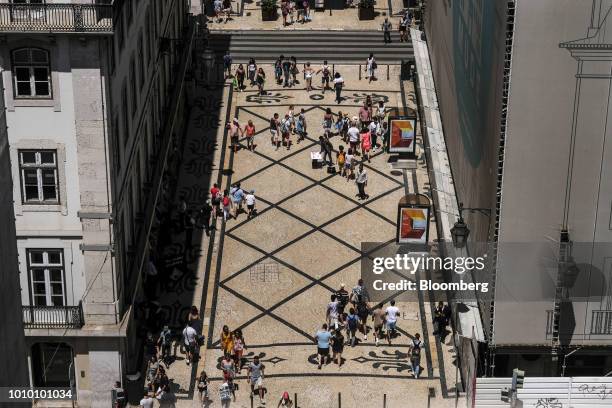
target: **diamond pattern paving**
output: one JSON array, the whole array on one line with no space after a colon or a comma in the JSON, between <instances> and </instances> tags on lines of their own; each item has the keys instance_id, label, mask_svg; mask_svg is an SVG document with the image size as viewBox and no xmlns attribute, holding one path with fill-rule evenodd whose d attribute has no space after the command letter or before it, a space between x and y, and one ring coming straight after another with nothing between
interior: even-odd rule
<instances>
[{"instance_id":1,"label":"diamond pattern paving","mask_svg":"<svg viewBox=\"0 0 612 408\"><path fill-rule=\"evenodd\" d=\"M383 381L390 378L405 379L411 378L406 350L409 336L422 329L420 318L400 323L401 335L393 345L376 348L370 334L368 342L360 342L358 347L345 349L345 364L341 369L333 365L317 370L313 335L325 320L325 311L331 293L343 282L350 291L360 276L361 242L394 242L398 200L405 194L405 173L392 172L385 153L375 153L370 163L364 163L370 179L366 190L371 198L363 201L357 199L355 182L322 169L312 169L310 151L319 151L318 141L325 105L317 105L318 96L297 90L275 90L271 93L288 97L271 104L259 99L252 93L239 94L233 110L243 126L251 118L257 130L255 151L241 150L236 153L226 150L230 165L223 184L224 190L233 182L240 181L244 190L256 189L258 215L248 221L244 215L228 221L222 229L223 239L219 249L216 287L217 305L213 309L205 368L210 376L218 381L220 373L216 366L221 355L218 339L222 326L226 324L233 330L241 328L249 347L244 354L247 360L258 354L266 366L267 386L291 389L302 388L302 382L318 376L332 376L339 374L350 382L347 389L371 378ZM294 100L296 114L302 107L307 110L308 138L298 145L296 135L291 136L293 143L289 151L284 147L277 150L270 142L268 120L276 111L282 117ZM335 115L339 108L353 116L361 102L354 100L339 107L332 105ZM398 91L378 91L390 101L400 100ZM347 146L337 135L331 138L335 151L341 145ZM430 359L423 358L421 366L429 373L431 369ZM417 316L418 305L412 305L408 316ZM361 91L351 91L350 95L366 95ZM316 390L326 383L319 381Z\"/></svg>"}]
</instances>

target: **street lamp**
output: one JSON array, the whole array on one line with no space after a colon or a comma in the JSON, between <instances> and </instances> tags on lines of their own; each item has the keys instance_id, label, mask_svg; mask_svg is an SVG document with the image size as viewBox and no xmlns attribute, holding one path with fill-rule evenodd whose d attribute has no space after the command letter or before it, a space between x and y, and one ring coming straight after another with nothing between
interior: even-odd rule
<instances>
[{"instance_id":1,"label":"street lamp","mask_svg":"<svg viewBox=\"0 0 612 408\"><path fill-rule=\"evenodd\" d=\"M453 243L456 248L462 248L466 245L467 241L470 231L465 222L462 215L464 210L467 210L471 212L478 212L487 216L490 220L491 216L491 209L487 208L464 208L463 203L459 203L459 218L458 220L451 229L451 234Z\"/></svg>"},{"instance_id":2,"label":"street lamp","mask_svg":"<svg viewBox=\"0 0 612 408\"><path fill-rule=\"evenodd\" d=\"M466 244L470 231L463 219L461 212L461 206L460 208L460 214L459 219L454 225L451 229L452 240L455 247L458 248L463 248Z\"/></svg>"},{"instance_id":3,"label":"street lamp","mask_svg":"<svg viewBox=\"0 0 612 408\"><path fill-rule=\"evenodd\" d=\"M566 368L566 361L568 357L569 357L584 347L581 346L574 350L569 353L565 354L564 357L562 367L561 377L564 377Z\"/></svg>"}]
</instances>

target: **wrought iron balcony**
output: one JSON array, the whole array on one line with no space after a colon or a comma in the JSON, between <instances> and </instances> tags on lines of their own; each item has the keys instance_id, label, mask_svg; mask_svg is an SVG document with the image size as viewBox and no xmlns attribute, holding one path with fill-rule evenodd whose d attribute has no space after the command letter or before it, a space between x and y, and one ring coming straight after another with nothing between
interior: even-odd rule
<instances>
[{"instance_id":1,"label":"wrought iron balcony","mask_svg":"<svg viewBox=\"0 0 612 408\"><path fill-rule=\"evenodd\" d=\"M80 304L77 306L22 306L22 311L24 328L29 329L68 328L73 329L77 329L82 327L84 323L82 309L82 305Z\"/></svg>"},{"instance_id":2,"label":"wrought iron balcony","mask_svg":"<svg viewBox=\"0 0 612 408\"><path fill-rule=\"evenodd\" d=\"M602 335L612 335L612 310L593 310L592 313L591 330L591 334Z\"/></svg>"},{"instance_id":3,"label":"wrought iron balcony","mask_svg":"<svg viewBox=\"0 0 612 408\"><path fill-rule=\"evenodd\" d=\"M64 32L87 33L102 33L111 34L113 30L112 17L112 4L62 4L58 3L44 4L10 4L2 3L0 7L0 33L19 32L42 32L47 33Z\"/></svg>"}]
</instances>

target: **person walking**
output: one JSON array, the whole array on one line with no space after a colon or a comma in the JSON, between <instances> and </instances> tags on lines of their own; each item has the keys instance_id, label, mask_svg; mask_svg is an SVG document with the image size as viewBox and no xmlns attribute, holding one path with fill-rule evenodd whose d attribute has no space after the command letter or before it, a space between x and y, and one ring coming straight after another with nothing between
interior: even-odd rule
<instances>
[{"instance_id":1,"label":"person walking","mask_svg":"<svg viewBox=\"0 0 612 408\"><path fill-rule=\"evenodd\" d=\"M247 148L250 152L254 150L254 138L256 131L255 127L252 120L249 119L247 125L245 126L244 133L246 137L247 144Z\"/></svg>"},{"instance_id":2,"label":"person walking","mask_svg":"<svg viewBox=\"0 0 612 408\"><path fill-rule=\"evenodd\" d=\"M391 34L392 24L386 17L382 25L382 26L384 41L385 44L391 43Z\"/></svg>"},{"instance_id":3,"label":"person walking","mask_svg":"<svg viewBox=\"0 0 612 408\"><path fill-rule=\"evenodd\" d=\"M145 393L139 404L139 408L153 408L154 406L154 399L147 393L149 392L145 392Z\"/></svg>"},{"instance_id":4,"label":"person walking","mask_svg":"<svg viewBox=\"0 0 612 408\"><path fill-rule=\"evenodd\" d=\"M348 341L353 348L356 341L356 333L358 329L359 323L359 319L354 308L351 307L347 316L347 331Z\"/></svg>"},{"instance_id":5,"label":"person walking","mask_svg":"<svg viewBox=\"0 0 612 408\"><path fill-rule=\"evenodd\" d=\"M231 0L223 0L223 12L225 15L226 19L224 23L226 23L231 19L232 5Z\"/></svg>"},{"instance_id":6,"label":"person walking","mask_svg":"<svg viewBox=\"0 0 612 408\"><path fill-rule=\"evenodd\" d=\"M245 89L244 80L245 80L246 72L242 63L240 64L239 64L235 72L235 76L237 81L238 90L241 92Z\"/></svg>"},{"instance_id":7,"label":"person walking","mask_svg":"<svg viewBox=\"0 0 612 408\"><path fill-rule=\"evenodd\" d=\"M233 392L232 385L226 381L222 383L222 384L219 388L219 396L221 403L221 407L224 408L229 408L232 400L232 394Z\"/></svg>"},{"instance_id":8,"label":"person walking","mask_svg":"<svg viewBox=\"0 0 612 408\"><path fill-rule=\"evenodd\" d=\"M224 79L232 78L231 68L232 64L232 57L229 51L226 51L223 57L224 77Z\"/></svg>"},{"instance_id":9,"label":"person walking","mask_svg":"<svg viewBox=\"0 0 612 408\"><path fill-rule=\"evenodd\" d=\"M233 397L234 401L236 400L234 381L236 369L234 362L230 355L225 354L222 359L220 365L223 375L224 380L229 386L230 391Z\"/></svg>"},{"instance_id":10,"label":"person walking","mask_svg":"<svg viewBox=\"0 0 612 408\"><path fill-rule=\"evenodd\" d=\"M338 318L339 315L338 310L338 302L335 294L331 294L330 301L327 306L326 311L326 318L329 328L333 330L337 330Z\"/></svg>"},{"instance_id":11,"label":"person walking","mask_svg":"<svg viewBox=\"0 0 612 408\"><path fill-rule=\"evenodd\" d=\"M245 196L245 200L247 207L248 214L247 215L247 219L251 219L255 214L255 205L256 201L255 194L255 190L253 189L249 191L249 193Z\"/></svg>"},{"instance_id":12,"label":"person walking","mask_svg":"<svg viewBox=\"0 0 612 408\"><path fill-rule=\"evenodd\" d=\"M223 20L222 16L223 10L223 0L214 0L213 4L215 17L217 23L221 23Z\"/></svg>"},{"instance_id":13,"label":"person walking","mask_svg":"<svg viewBox=\"0 0 612 408\"><path fill-rule=\"evenodd\" d=\"M355 160L354 156L353 151L350 147L345 157L344 170L344 172L346 176L347 182L353 177L354 177L353 168L353 161Z\"/></svg>"},{"instance_id":14,"label":"person walking","mask_svg":"<svg viewBox=\"0 0 612 408\"><path fill-rule=\"evenodd\" d=\"M381 305L377 305L372 312L373 332L374 337L376 346L379 347L379 341L383 336L383 329L385 321L385 313L382 309Z\"/></svg>"},{"instance_id":15,"label":"person walking","mask_svg":"<svg viewBox=\"0 0 612 408\"><path fill-rule=\"evenodd\" d=\"M247 382L250 382L251 388L251 395L254 396L256 388L257 390L261 404L265 406L263 379L265 366L260 362L259 356L255 355L253 361L249 364L248 371L248 375Z\"/></svg>"},{"instance_id":16,"label":"person walking","mask_svg":"<svg viewBox=\"0 0 612 408\"><path fill-rule=\"evenodd\" d=\"M387 339L390 346L393 337L394 338L396 334L397 324L397 319L400 315L399 308L394 305L396 304L395 300L390 300L390 306L387 307L385 311L385 317L387 328Z\"/></svg>"},{"instance_id":17,"label":"person walking","mask_svg":"<svg viewBox=\"0 0 612 408\"><path fill-rule=\"evenodd\" d=\"M344 146L340 145L337 153L336 154L337 161L338 167L338 173L339 173L341 177L345 176L346 170L345 166L346 158L346 152L344 152Z\"/></svg>"},{"instance_id":18,"label":"person walking","mask_svg":"<svg viewBox=\"0 0 612 408\"><path fill-rule=\"evenodd\" d=\"M381 124L384 121L387 113L387 110L383 100L379 100L377 105L376 108L375 116Z\"/></svg>"},{"instance_id":19,"label":"person walking","mask_svg":"<svg viewBox=\"0 0 612 408\"><path fill-rule=\"evenodd\" d=\"M341 93L344 85L344 80L340 74L339 72L336 72L334 76L334 80L333 80L335 92L336 92L336 101L339 105L342 101Z\"/></svg>"},{"instance_id":20,"label":"person walking","mask_svg":"<svg viewBox=\"0 0 612 408\"><path fill-rule=\"evenodd\" d=\"M291 120L289 114L285 114L285 116L281 122L280 125L281 128L282 142L286 144L287 151L288 150L290 150L291 140L290 141L291 127Z\"/></svg>"},{"instance_id":21,"label":"person walking","mask_svg":"<svg viewBox=\"0 0 612 408\"><path fill-rule=\"evenodd\" d=\"M287 18L289 14L289 0L282 0L280 5L283 22L283 27L285 27L289 25L287 19Z\"/></svg>"},{"instance_id":22,"label":"person walking","mask_svg":"<svg viewBox=\"0 0 612 408\"><path fill-rule=\"evenodd\" d=\"M233 218L237 218L238 214L242 211L242 207L245 196L243 189L241 187L240 183L236 183L236 188L233 193L232 198L232 202L234 206L234 211Z\"/></svg>"},{"instance_id":23,"label":"person walking","mask_svg":"<svg viewBox=\"0 0 612 408\"><path fill-rule=\"evenodd\" d=\"M322 160L329 166L333 165L332 156L333 146L328 137L324 136L320 136L319 138L320 148L320 152L322 156Z\"/></svg>"},{"instance_id":24,"label":"person walking","mask_svg":"<svg viewBox=\"0 0 612 408\"><path fill-rule=\"evenodd\" d=\"M234 342L233 333L229 329L228 325L223 325L220 337L220 343L224 356L231 356L233 352L233 340Z\"/></svg>"},{"instance_id":25,"label":"person walking","mask_svg":"<svg viewBox=\"0 0 612 408\"><path fill-rule=\"evenodd\" d=\"M215 217L220 214L220 209L221 203L223 196L221 192L217 183L214 183L213 186L210 191L211 195L211 199L212 205L215 211Z\"/></svg>"},{"instance_id":26,"label":"person walking","mask_svg":"<svg viewBox=\"0 0 612 408\"><path fill-rule=\"evenodd\" d=\"M213 209L210 203L210 200L206 200L200 210L198 214L198 228L203 229L206 235L210 237L210 230L215 228L211 224L211 217Z\"/></svg>"},{"instance_id":27,"label":"person walking","mask_svg":"<svg viewBox=\"0 0 612 408\"><path fill-rule=\"evenodd\" d=\"M302 5L303 3L303 16L302 23L304 23L312 21L310 10L310 4L309 0L303 0Z\"/></svg>"},{"instance_id":28,"label":"person walking","mask_svg":"<svg viewBox=\"0 0 612 408\"><path fill-rule=\"evenodd\" d=\"M360 107L358 115L361 128L368 127L370 124L372 120L372 113L367 103L367 101L364 101L363 105Z\"/></svg>"},{"instance_id":29,"label":"person walking","mask_svg":"<svg viewBox=\"0 0 612 408\"><path fill-rule=\"evenodd\" d=\"M331 109L330 108L326 108L324 115L322 124L324 136L328 138L330 137L332 133L331 131L333 124L333 114Z\"/></svg>"},{"instance_id":30,"label":"person walking","mask_svg":"<svg viewBox=\"0 0 612 408\"><path fill-rule=\"evenodd\" d=\"M284 55L281 54L277 60L275 62L274 66L275 80L277 84L281 84L282 83L282 79L283 71L282 64L284 60Z\"/></svg>"},{"instance_id":31,"label":"person walking","mask_svg":"<svg viewBox=\"0 0 612 408\"><path fill-rule=\"evenodd\" d=\"M297 79L297 74L299 74L299 70L297 65L297 61L295 57L291 55L290 61L291 59L291 66L290 70L291 74L291 85L292 87L299 83ZM293 25L293 20L292 23Z\"/></svg>"},{"instance_id":32,"label":"person walking","mask_svg":"<svg viewBox=\"0 0 612 408\"><path fill-rule=\"evenodd\" d=\"M408 18L406 13L400 17L398 28L400 37L400 42L407 42L408 40L407 36Z\"/></svg>"},{"instance_id":33,"label":"person walking","mask_svg":"<svg viewBox=\"0 0 612 408\"><path fill-rule=\"evenodd\" d=\"M279 134L280 126L279 116L278 113L274 113L272 118L270 118L269 124L269 128L271 135L271 143L276 146L276 150L278 150L279 145L278 144L280 140Z\"/></svg>"},{"instance_id":34,"label":"person walking","mask_svg":"<svg viewBox=\"0 0 612 408\"><path fill-rule=\"evenodd\" d=\"M367 186L368 176L366 171L363 166L363 163L360 163L358 170L356 174L355 182L356 182L358 188L358 192L357 196L361 200L368 199L369 195L365 191L365 187Z\"/></svg>"},{"instance_id":35,"label":"person walking","mask_svg":"<svg viewBox=\"0 0 612 408\"><path fill-rule=\"evenodd\" d=\"M235 154L240 146L239 142L241 137L243 136L244 132L237 118L233 118L232 122L228 122L227 127L230 133L231 148Z\"/></svg>"},{"instance_id":36,"label":"person walking","mask_svg":"<svg viewBox=\"0 0 612 408\"><path fill-rule=\"evenodd\" d=\"M259 95L265 95L264 84L265 86L265 73L261 67L257 69L256 81L259 91Z\"/></svg>"},{"instance_id":37,"label":"person walking","mask_svg":"<svg viewBox=\"0 0 612 408\"><path fill-rule=\"evenodd\" d=\"M371 134L371 132L367 129L369 128L364 128L361 133L360 135L361 143L361 149L363 156L363 160L368 160L368 162L371 162L370 157L370 151L372 147Z\"/></svg>"},{"instance_id":38,"label":"person walking","mask_svg":"<svg viewBox=\"0 0 612 408\"><path fill-rule=\"evenodd\" d=\"M242 368L242 359L244 351L247 347L243 337L242 331L240 329L236 329L234 332L233 356L237 372L240 372Z\"/></svg>"},{"instance_id":39,"label":"person walking","mask_svg":"<svg viewBox=\"0 0 612 408\"><path fill-rule=\"evenodd\" d=\"M201 371L201 372L197 379L197 387L199 395L199 401L203 404L210 401L209 397L209 393L208 389L209 381L208 377L205 371Z\"/></svg>"},{"instance_id":40,"label":"person walking","mask_svg":"<svg viewBox=\"0 0 612 408\"><path fill-rule=\"evenodd\" d=\"M322 365L329 361L329 350L330 346L331 334L328 330L328 324L323 324L321 329L316 332L315 339L317 343L317 353L320 358L319 362L318 369L321 369Z\"/></svg>"},{"instance_id":41,"label":"person walking","mask_svg":"<svg viewBox=\"0 0 612 408\"><path fill-rule=\"evenodd\" d=\"M370 55L367 60L366 63L366 70L367 74L366 78L368 78L370 83L374 80L376 80L375 72L377 68L377 64L375 59L373 53L370 53Z\"/></svg>"},{"instance_id":42,"label":"person walking","mask_svg":"<svg viewBox=\"0 0 612 408\"><path fill-rule=\"evenodd\" d=\"M305 139L305 138L307 134L307 125L305 113L305 109L303 108L302 108L300 113L298 116L296 123L296 132L298 135L297 142L298 144Z\"/></svg>"},{"instance_id":43,"label":"person walking","mask_svg":"<svg viewBox=\"0 0 612 408\"><path fill-rule=\"evenodd\" d=\"M339 314L343 314L345 310L345 308L349 301L349 294L347 290L345 288L345 284L341 282L340 288L335 292L336 298L338 301L338 312Z\"/></svg>"},{"instance_id":44,"label":"person walking","mask_svg":"<svg viewBox=\"0 0 612 408\"><path fill-rule=\"evenodd\" d=\"M370 143L371 151L374 152L376 151L378 145L377 142L378 136L380 132L380 125L379 120L377 116L375 116L373 121L372 121L368 127L370 138Z\"/></svg>"},{"instance_id":45,"label":"person walking","mask_svg":"<svg viewBox=\"0 0 612 408\"><path fill-rule=\"evenodd\" d=\"M283 76L284 80L283 83L283 87L288 87L290 86L290 82L292 62L289 58L285 58L282 63Z\"/></svg>"},{"instance_id":46,"label":"person walking","mask_svg":"<svg viewBox=\"0 0 612 408\"><path fill-rule=\"evenodd\" d=\"M322 68L317 71L317 74L322 73L322 93L324 94L327 89L329 89L329 85L331 76L331 71L329 66L327 60L324 60Z\"/></svg>"},{"instance_id":47,"label":"person walking","mask_svg":"<svg viewBox=\"0 0 612 408\"><path fill-rule=\"evenodd\" d=\"M353 153L357 153L356 152L360 144L360 132L356 124L352 125L351 125L347 131L349 141L349 145Z\"/></svg>"},{"instance_id":48,"label":"person walking","mask_svg":"<svg viewBox=\"0 0 612 408\"><path fill-rule=\"evenodd\" d=\"M370 301L370 297L368 292L364 285L363 279L359 279L357 285L352 289L350 297L350 301L354 306L358 316L360 320L360 324L364 330L364 341L368 340L367 339L367 334L365 328L366 319L369 313L368 301Z\"/></svg>"},{"instance_id":49,"label":"person walking","mask_svg":"<svg viewBox=\"0 0 612 408\"><path fill-rule=\"evenodd\" d=\"M113 402L112 408L123 408L125 407L127 402L126 393L124 389L122 388L121 383L120 381L116 381L114 386L111 392L112 392L112 396Z\"/></svg>"},{"instance_id":50,"label":"person walking","mask_svg":"<svg viewBox=\"0 0 612 408\"><path fill-rule=\"evenodd\" d=\"M380 137L382 141L382 149L384 150L388 150L389 138L389 130L388 123L384 121L381 125Z\"/></svg>"},{"instance_id":51,"label":"person walking","mask_svg":"<svg viewBox=\"0 0 612 408\"><path fill-rule=\"evenodd\" d=\"M231 201L229 195L229 193L226 189L223 194L222 202L223 210L223 215L224 221L225 223L229 217L230 219L231 215Z\"/></svg>"},{"instance_id":52,"label":"person walking","mask_svg":"<svg viewBox=\"0 0 612 408\"><path fill-rule=\"evenodd\" d=\"M166 366L168 368L170 364L171 360L172 336L172 333L168 325L164 325L164 326L159 336L157 343L159 354L161 360Z\"/></svg>"},{"instance_id":53,"label":"person walking","mask_svg":"<svg viewBox=\"0 0 612 408\"><path fill-rule=\"evenodd\" d=\"M420 334L416 333L414 337L410 346L410 362L413 375L416 380L419 376L420 370L420 354L422 346L422 342L420 338Z\"/></svg>"},{"instance_id":54,"label":"person walking","mask_svg":"<svg viewBox=\"0 0 612 408\"><path fill-rule=\"evenodd\" d=\"M248 78L250 82L251 87L252 86L256 85L255 78L256 80L257 66L257 65L254 58L250 58L247 67L248 74Z\"/></svg>"},{"instance_id":55,"label":"person walking","mask_svg":"<svg viewBox=\"0 0 612 408\"><path fill-rule=\"evenodd\" d=\"M305 67L304 70L304 76L306 83L306 88L307 92L309 92L313 90L312 85L312 78L314 74L314 70L312 68L310 64L310 62L307 62Z\"/></svg>"},{"instance_id":56,"label":"person walking","mask_svg":"<svg viewBox=\"0 0 612 408\"><path fill-rule=\"evenodd\" d=\"M440 301L434 310L434 318L433 316L434 329L433 334L441 337L445 337L447 331L446 328L450 321L452 312L451 311L450 306L444 304L444 302Z\"/></svg>"},{"instance_id":57,"label":"person walking","mask_svg":"<svg viewBox=\"0 0 612 408\"><path fill-rule=\"evenodd\" d=\"M194 358L196 353L196 347L197 343L196 341L197 337L197 333L193 327L191 327L190 322L187 322L186 326L183 331L183 338L184 344L186 351L186 364L189 366L191 362Z\"/></svg>"},{"instance_id":58,"label":"person walking","mask_svg":"<svg viewBox=\"0 0 612 408\"><path fill-rule=\"evenodd\" d=\"M343 367L342 366L342 357L344 346L344 340L345 342L344 336L342 336L341 330L338 329L334 331L334 335L332 338L332 350L333 354L331 359L335 361L339 368Z\"/></svg>"}]
</instances>

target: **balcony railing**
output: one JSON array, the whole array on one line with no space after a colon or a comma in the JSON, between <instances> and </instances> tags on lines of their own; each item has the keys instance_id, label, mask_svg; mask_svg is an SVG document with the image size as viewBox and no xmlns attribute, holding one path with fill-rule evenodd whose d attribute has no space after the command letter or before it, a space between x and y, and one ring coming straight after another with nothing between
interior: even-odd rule
<instances>
[{"instance_id":1,"label":"balcony railing","mask_svg":"<svg viewBox=\"0 0 612 408\"><path fill-rule=\"evenodd\" d=\"M592 313L591 330L591 334L604 335L612 335L612 310L593 310Z\"/></svg>"},{"instance_id":2,"label":"balcony railing","mask_svg":"<svg viewBox=\"0 0 612 408\"><path fill-rule=\"evenodd\" d=\"M113 29L112 20L112 5L94 4L0 4L0 32L77 32L112 33Z\"/></svg>"},{"instance_id":3,"label":"balcony railing","mask_svg":"<svg viewBox=\"0 0 612 408\"><path fill-rule=\"evenodd\" d=\"M22 311L24 328L29 329L66 328L77 329L82 327L84 323L83 318L82 307L80 303L78 306L22 306Z\"/></svg>"}]
</instances>

